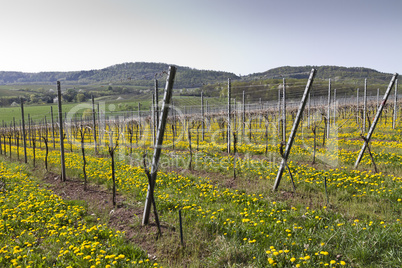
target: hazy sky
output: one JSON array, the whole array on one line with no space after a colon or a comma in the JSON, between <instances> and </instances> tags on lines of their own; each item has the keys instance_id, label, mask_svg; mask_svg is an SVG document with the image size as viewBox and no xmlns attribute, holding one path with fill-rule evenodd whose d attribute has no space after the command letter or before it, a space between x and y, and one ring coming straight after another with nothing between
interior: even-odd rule
<instances>
[{"instance_id":1,"label":"hazy sky","mask_svg":"<svg viewBox=\"0 0 402 268\"><path fill-rule=\"evenodd\" d=\"M328 65L372 68L383 72L402 73L402 0L261 0L257 1L249 0L143 0L2 0L0 20L0 71L21 71L28 72L51 71L69 71L98 69L125 62L160 62L202 69L227 71L243 75L265 71L279 66Z\"/></svg>"}]
</instances>

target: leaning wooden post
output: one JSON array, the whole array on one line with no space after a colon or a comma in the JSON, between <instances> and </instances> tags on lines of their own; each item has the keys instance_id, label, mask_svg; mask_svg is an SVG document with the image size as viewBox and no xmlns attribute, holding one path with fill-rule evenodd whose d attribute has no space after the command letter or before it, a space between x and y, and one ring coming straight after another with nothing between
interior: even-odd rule
<instances>
[{"instance_id":1,"label":"leaning wooden post","mask_svg":"<svg viewBox=\"0 0 402 268\"><path fill-rule=\"evenodd\" d=\"M330 110L331 94L331 79L329 79L328 91L328 95L327 110L327 117L326 134L327 138L329 138L330 132Z\"/></svg>"},{"instance_id":2,"label":"leaning wooden post","mask_svg":"<svg viewBox=\"0 0 402 268\"><path fill-rule=\"evenodd\" d=\"M149 222L149 218L152 200L153 200L153 191L156 180L158 166L163 142L165 127L169 110L169 106L172 94L173 85L174 79L176 72L176 67L170 65L167 78L162 109L162 115L160 119L160 123L158 124L159 128L157 135L157 143L155 147L154 146L154 151L151 170L151 178L150 182L148 186L148 190L146 199L142 223L143 225L147 225Z\"/></svg>"},{"instance_id":3,"label":"leaning wooden post","mask_svg":"<svg viewBox=\"0 0 402 268\"><path fill-rule=\"evenodd\" d=\"M286 139L286 87L285 78L283 78L283 82L282 105L282 141L285 141Z\"/></svg>"},{"instance_id":4,"label":"leaning wooden post","mask_svg":"<svg viewBox=\"0 0 402 268\"><path fill-rule=\"evenodd\" d=\"M61 90L60 81L57 81L58 101L58 109L59 123L59 127L60 147L60 151L61 157L60 155L61 163L61 181L66 181L65 159L64 152L64 145L63 126L63 122L62 107L61 98L62 98L61 94Z\"/></svg>"},{"instance_id":5,"label":"leaning wooden post","mask_svg":"<svg viewBox=\"0 0 402 268\"><path fill-rule=\"evenodd\" d=\"M394 130L396 125L397 115L398 114L397 111L398 111L397 108L397 93L398 81L396 78L395 85L395 90L394 103L393 118L393 122L392 127Z\"/></svg>"},{"instance_id":6,"label":"leaning wooden post","mask_svg":"<svg viewBox=\"0 0 402 268\"><path fill-rule=\"evenodd\" d=\"M227 126L227 150L228 154L230 153L231 135L230 137L231 129L231 80L232 79L228 78L228 105L227 109L228 113Z\"/></svg>"},{"instance_id":7,"label":"leaning wooden post","mask_svg":"<svg viewBox=\"0 0 402 268\"><path fill-rule=\"evenodd\" d=\"M354 168L357 168L363 156L365 150L368 144L375 129L377 123L381 115L383 109L390 94L391 90L394 85L398 75L399 74L395 73L392 78L386 91L380 106L373 121L365 139L365 141L355 163Z\"/></svg>"},{"instance_id":8,"label":"leaning wooden post","mask_svg":"<svg viewBox=\"0 0 402 268\"><path fill-rule=\"evenodd\" d=\"M151 119L152 123L150 123L150 127L152 130L152 139L153 143L152 143L155 147L156 141L156 125L155 120L156 122L155 114L156 116L155 109L155 95L153 92L152 97L152 107L150 108L151 110Z\"/></svg>"},{"instance_id":9,"label":"leaning wooden post","mask_svg":"<svg viewBox=\"0 0 402 268\"><path fill-rule=\"evenodd\" d=\"M159 80L155 79L155 90L154 88L155 96L155 108L156 118L156 122L158 125L159 121L159 108L158 104L159 102L158 81ZM158 126L157 124L156 127L158 130Z\"/></svg>"},{"instance_id":10,"label":"leaning wooden post","mask_svg":"<svg viewBox=\"0 0 402 268\"><path fill-rule=\"evenodd\" d=\"M365 133L366 129L366 125L367 105L367 77L364 81L364 89L363 106L363 120L362 129L362 133Z\"/></svg>"},{"instance_id":11,"label":"leaning wooden post","mask_svg":"<svg viewBox=\"0 0 402 268\"><path fill-rule=\"evenodd\" d=\"M273 189L274 191L278 188L285 166L286 168L286 163L289 156L290 152L297 130L299 124L305 107L307 101L307 97L309 93L316 73L316 69L313 68L311 71L305 90L301 100L297 115L296 116L287 144L285 150L277 175Z\"/></svg>"},{"instance_id":12,"label":"leaning wooden post","mask_svg":"<svg viewBox=\"0 0 402 268\"><path fill-rule=\"evenodd\" d=\"M21 104L21 108L22 124L23 138L24 154L24 163L27 163L27 152L26 135L25 122L24 113L23 100L24 99L20 98Z\"/></svg>"},{"instance_id":13,"label":"leaning wooden post","mask_svg":"<svg viewBox=\"0 0 402 268\"><path fill-rule=\"evenodd\" d=\"M94 145L94 149L96 155L98 151L97 150L97 146L96 129L96 115L95 108L94 97L93 95L91 96L92 102L92 111L93 127L93 133Z\"/></svg>"}]
</instances>

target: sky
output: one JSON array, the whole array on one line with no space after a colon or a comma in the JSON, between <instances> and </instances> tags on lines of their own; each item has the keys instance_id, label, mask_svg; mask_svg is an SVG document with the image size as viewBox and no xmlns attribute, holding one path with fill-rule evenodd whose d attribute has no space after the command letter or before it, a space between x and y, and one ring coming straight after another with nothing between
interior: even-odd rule
<instances>
[{"instance_id":1,"label":"sky","mask_svg":"<svg viewBox=\"0 0 402 268\"><path fill-rule=\"evenodd\" d=\"M218 0L67 0L2 0L2 10L0 18L0 71L40 72L45 71L73 71L99 69L125 62L160 62L199 69L225 71L243 75L261 72L281 66L332 65L351 67L365 67L388 73L402 72L402 0L396 0Z\"/></svg>"}]
</instances>

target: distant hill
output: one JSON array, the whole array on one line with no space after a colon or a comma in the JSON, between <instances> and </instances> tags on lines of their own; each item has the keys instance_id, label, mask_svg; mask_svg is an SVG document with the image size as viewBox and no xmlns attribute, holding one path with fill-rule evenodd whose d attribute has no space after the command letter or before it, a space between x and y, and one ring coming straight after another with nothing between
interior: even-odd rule
<instances>
[{"instance_id":1,"label":"distant hill","mask_svg":"<svg viewBox=\"0 0 402 268\"><path fill-rule=\"evenodd\" d=\"M242 76L240 80L234 80L232 83L232 95L241 98L244 90L249 101L268 100L277 100L278 96L278 89L282 87L282 79L286 77L287 91L288 98L293 98L298 99L300 98L307 80L312 68L317 69L314 85L314 97L326 96L328 85L328 79L331 78L333 88L337 88L337 94L340 96L355 96L357 87L363 88L364 84L364 79L368 78L367 88L368 94L372 95L376 94L378 88L380 88L380 94L384 91L393 74L386 73L382 73L372 69L360 67L322 66L300 66L298 67L284 66L265 71L265 72L251 74L246 76ZM222 87L221 83L217 83L203 86L200 90L204 91L204 95L214 97L225 96L227 90Z\"/></svg>"},{"instance_id":2,"label":"distant hill","mask_svg":"<svg viewBox=\"0 0 402 268\"><path fill-rule=\"evenodd\" d=\"M135 62L137 63L127 63L117 64L103 69L84 71L62 72L44 72L34 73L14 72L0 71L0 85L47 84L53 84L59 81L67 85L111 84L149 86L153 84L153 79L156 78L160 79L164 76L163 72L168 70L169 64L157 63ZM217 71L199 70L181 66L177 66L177 72L175 82L175 87L186 88L200 87L204 84L214 83L218 81L223 81L229 78L236 79L241 78L232 73Z\"/></svg>"},{"instance_id":3,"label":"distant hill","mask_svg":"<svg viewBox=\"0 0 402 268\"><path fill-rule=\"evenodd\" d=\"M392 74L379 72L372 69L360 67L322 66L300 66L296 67L286 66L271 69L264 72L252 74L240 77L234 74L229 72L206 70L200 70L181 66L177 66L177 72L174 84L176 89L188 89L180 92L181 95L199 95L202 89L207 96L220 96L225 93L222 85L226 83L228 78L232 78L233 86L248 86L250 92L256 88L261 87L256 85L262 83L272 90L267 96L260 96L258 97L275 98L275 89L282 78L287 78L288 81L292 80L307 79L312 67L317 69L316 81L321 79L323 90L326 86L324 80L331 78L334 83L343 84L342 88L339 92L349 92L348 87L352 90L357 86L362 85L364 78L368 78L370 87L378 87L383 84L387 84ZM63 85L72 86L81 85L79 86L92 85L92 90L100 85L113 85L113 90L121 88L121 92L126 88L127 92L141 94L154 85L154 78L158 79L161 85L164 83L169 65L164 63L155 63L137 62L135 63L127 63L117 64L103 69L84 71L62 72L42 72L36 73L8 72L4 71L0 72L0 85L54 85L57 81L61 81ZM143 88L145 91L138 89L133 89L136 87ZM256 98L258 94L253 94ZM317 81L314 85L317 87Z\"/></svg>"},{"instance_id":4,"label":"distant hill","mask_svg":"<svg viewBox=\"0 0 402 268\"><path fill-rule=\"evenodd\" d=\"M254 73L243 78L249 80L261 79L280 78L284 78L307 79L312 68L318 69L317 70L316 78L324 79L328 79L330 78L336 81L359 80L369 78L371 82L378 83L384 82L389 80L391 74L387 73L383 73L372 69L361 67L352 67L330 66L300 66L298 67L284 66L282 67L275 68L259 73Z\"/></svg>"}]
</instances>

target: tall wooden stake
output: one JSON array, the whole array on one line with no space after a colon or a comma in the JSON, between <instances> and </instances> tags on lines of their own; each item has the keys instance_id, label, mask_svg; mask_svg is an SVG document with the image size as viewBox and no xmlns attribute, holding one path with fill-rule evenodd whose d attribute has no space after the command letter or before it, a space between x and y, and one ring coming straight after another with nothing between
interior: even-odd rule
<instances>
[{"instance_id":1,"label":"tall wooden stake","mask_svg":"<svg viewBox=\"0 0 402 268\"><path fill-rule=\"evenodd\" d=\"M273 189L274 191L278 188L287 160L289 156L290 152L297 130L299 124L306 104L308 94L309 94L316 72L316 69L313 68L311 71L305 90L301 100L297 115L296 116L286 147L283 156L277 175Z\"/></svg>"},{"instance_id":2,"label":"tall wooden stake","mask_svg":"<svg viewBox=\"0 0 402 268\"><path fill-rule=\"evenodd\" d=\"M138 113L139 129L139 135L141 138L142 134L141 128L142 130L141 123L141 104L139 101L138 106Z\"/></svg>"},{"instance_id":3,"label":"tall wooden stake","mask_svg":"<svg viewBox=\"0 0 402 268\"><path fill-rule=\"evenodd\" d=\"M96 155L98 151L97 149L97 145L96 128L96 115L95 108L94 97L93 95L91 96L92 100L92 111L93 127L93 133L94 145L94 149Z\"/></svg>"},{"instance_id":4,"label":"tall wooden stake","mask_svg":"<svg viewBox=\"0 0 402 268\"><path fill-rule=\"evenodd\" d=\"M281 92L279 88L278 91L278 101L277 105L278 113L278 118L277 116L278 120L278 137L282 136L281 135L281 115L280 117L281 111Z\"/></svg>"},{"instance_id":5,"label":"tall wooden stake","mask_svg":"<svg viewBox=\"0 0 402 268\"><path fill-rule=\"evenodd\" d=\"M393 117L393 121L392 128L395 129L398 111L397 108L397 95L398 85L398 81L396 78L395 85L395 89L394 104Z\"/></svg>"},{"instance_id":6,"label":"tall wooden stake","mask_svg":"<svg viewBox=\"0 0 402 268\"><path fill-rule=\"evenodd\" d=\"M55 140L54 125L53 110L53 106L51 106L51 116L52 132L53 147L55 150Z\"/></svg>"},{"instance_id":7,"label":"tall wooden stake","mask_svg":"<svg viewBox=\"0 0 402 268\"><path fill-rule=\"evenodd\" d=\"M152 101L151 114L152 124L150 124L150 126L152 129L153 144L155 147L156 141L156 125L155 120L156 122L155 114L156 116L155 109L155 94L153 93L152 97Z\"/></svg>"},{"instance_id":8,"label":"tall wooden stake","mask_svg":"<svg viewBox=\"0 0 402 268\"><path fill-rule=\"evenodd\" d=\"M308 97L308 110L307 123L307 127L310 128L310 112L311 100L310 95L311 95L309 92Z\"/></svg>"},{"instance_id":9,"label":"tall wooden stake","mask_svg":"<svg viewBox=\"0 0 402 268\"><path fill-rule=\"evenodd\" d=\"M228 82L228 105L227 109L228 111L227 128L227 150L228 154L230 153L231 135L231 80L229 77Z\"/></svg>"},{"instance_id":10,"label":"tall wooden stake","mask_svg":"<svg viewBox=\"0 0 402 268\"><path fill-rule=\"evenodd\" d=\"M362 133L365 133L366 129L366 125L367 105L367 77L364 81L364 89L363 106L363 120L362 129Z\"/></svg>"},{"instance_id":11,"label":"tall wooden stake","mask_svg":"<svg viewBox=\"0 0 402 268\"><path fill-rule=\"evenodd\" d=\"M283 78L283 85L282 108L282 141L285 141L286 139L286 89L285 78Z\"/></svg>"},{"instance_id":12,"label":"tall wooden stake","mask_svg":"<svg viewBox=\"0 0 402 268\"><path fill-rule=\"evenodd\" d=\"M356 106L356 123L359 124L359 88L357 88L356 104L357 108Z\"/></svg>"},{"instance_id":13,"label":"tall wooden stake","mask_svg":"<svg viewBox=\"0 0 402 268\"><path fill-rule=\"evenodd\" d=\"M143 225L147 225L149 222L149 218L152 200L153 200L153 190L155 185L160 156L162 148L164 134L167 117L169 110L169 106L172 94L174 78L176 73L176 67L170 65L167 79L162 109L162 115L160 120L159 127L157 135L157 144L154 149L150 178L150 182L148 186L148 190L145 205L142 223Z\"/></svg>"},{"instance_id":14,"label":"tall wooden stake","mask_svg":"<svg viewBox=\"0 0 402 268\"><path fill-rule=\"evenodd\" d=\"M204 101L203 90L201 93L201 109L202 125L202 141L204 141L205 129L205 125L204 110Z\"/></svg>"},{"instance_id":15,"label":"tall wooden stake","mask_svg":"<svg viewBox=\"0 0 402 268\"><path fill-rule=\"evenodd\" d=\"M328 95L327 112L327 119L326 123L327 121L326 128L326 134L327 138L329 138L330 132L330 110L331 94L331 79L329 79L328 91Z\"/></svg>"},{"instance_id":16,"label":"tall wooden stake","mask_svg":"<svg viewBox=\"0 0 402 268\"><path fill-rule=\"evenodd\" d=\"M24 113L23 100L24 99L20 98L21 103L21 107L22 123L23 138L24 154L24 163L27 163L27 150L26 137L25 122Z\"/></svg>"},{"instance_id":17,"label":"tall wooden stake","mask_svg":"<svg viewBox=\"0 0 402 268\"><path fill-rule=\"evenodd\" d=\"M243 139L245 135L245 92L243 89L242 100L242 141L243 143Z\"/></svg>"},{"instance_id":18,"label":"tall wooden stake","mask_svg":"<svg viewBox=\"0 0 402 268\"><path fill-rule=\"evenodd\" d=\"M61 100L62 96L61 95L61 90L60 81L57 81L58 101L58 105L59 125L59 136L60 140L61 168L61 181L66 181L65 158L64 153L64 144L63 125L62 105Z\"/></svg>"},{"instance_id":19,"label":"tall wooden stake","mask_svg":"<svg viewBox=\"0 0 402 268\"><path fill-rule=\"evenodd\" d=\"M379 104L379 88L377 88L377 103L376 107L377 109L375 110L378 110Z\"/></svg>"},{"instance_id":20,"label":"tall wooden stake","mask_svg":"<svg viewBox=\"0 0 402 268\"><path fill-rule=\"evenodd\" d=\"M357 158L355 163L354 168L357 168L363 156L365 150L368 144L375 129L377 123L381 115L383 109L390 94L391 90L394 85L398 75L399 74L395 73L392 78L386 91L380 106L368 132L361 150Z\"/></svg>"},{"instance_id":21,"label":"tall wooden stake","mask_svg":"<svg viewBox=\"0 0 402 268\"><path fill-rule=\"evenodd\" d=\"M158 81L159 80L155 79L155 87L154 91L155 97L155 115L156 129L160 128L158 127L159 121L159 106L158 102L159 103Z\"/></svg>"},{"instance_id":22,"label":"tall wooden stake","mask_svg":"<svg viewBox=\"0 0 402 268\"><path fill-rule=\"evenodd\" d=\"M335 127L336 123L336 87L334 90L333 108L333 124Z\"/></svg>"}]
</instances>

